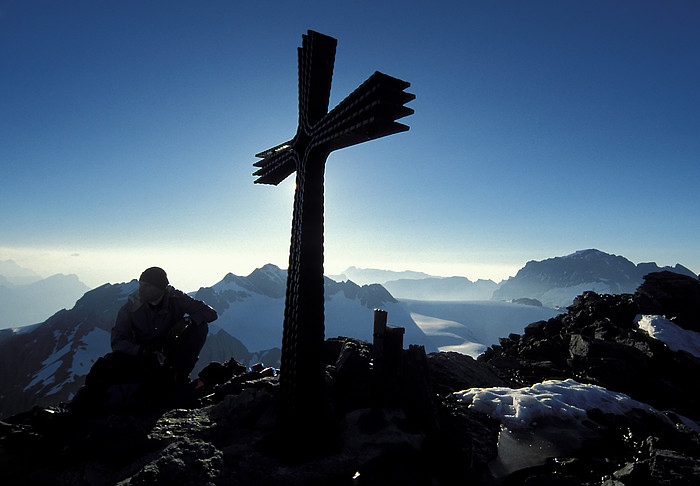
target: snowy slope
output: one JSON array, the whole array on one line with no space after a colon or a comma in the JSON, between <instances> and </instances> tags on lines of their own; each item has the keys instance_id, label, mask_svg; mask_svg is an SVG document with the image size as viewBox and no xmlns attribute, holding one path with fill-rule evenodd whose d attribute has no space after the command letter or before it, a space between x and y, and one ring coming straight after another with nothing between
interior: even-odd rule
<instances>
[{"instance_id":1,"label":"snowy slope","mask_svg":"<svg viewBox=\"0 0 700 486\"><path fill-rule=\"evenodd\" d=\"M71 310L62 310L41 324L0 331L0 418L39 405L50 405L69 400L83 384L85 377L97 359L111 351L110 334L119 308L126 302L128 295L138 289L138 283L134 281L115 285L106 284L86 293ZM211 326L210 335L202 352L200 366L216 359L220 361L234 356L243 361L251 360L251 355L240 342L216 326Z\"/></svg>"},{"instance_id":2,"label":"snowy slope","mask_svg":"<svg viewBox=\"0 0 700 486\"><path fill-rule=\"evenodd\" d=\"M119 308L125 303L129 294L137 289L138 282L102 286L85 294L72 309L60 311L42 324L0 331L0 417L28 409L36 405L49 405L68 400L77 392L94 362L110 350L110 333ZM388 325L405 328L404 345L416 344L425 346L427 352L454 350L475 356L510 332L520 332L529 323L550 317L556 312L550 309L497 302L440 302L397 301L383 286L376 284L360 286L350 281L338 282L325 278L325 338L344 336L372 342L374 311L375 307L388 311ZM224 361L232 356L249 365L257 361L274 366L279 364L283 321L286 272L273 265L267 265L246 276L227 275L214 286L200 289L194 296L217 309L220 318L210 326L210 333L194 373L211 361Z\"/></svg>"},{"instance_id":3,"label":"snowy slope","mask_svg":"<svg viewBox=\"0 0 700 486\"><path fill-rule=\"evenodd\" d=\"M285 299L286 272L273 265L267 265L256 270L247 277L240 277L230 274L210 288L199 290L194 297L205 301L219 312L217 325L244 343L249 350L257 350L281 347ZM374 308L380 308L387 311L389 324L407 329L403 339L406 344L424 344L428 352L434 351L435 347L410 317L409 313L380 285L366 285L361 287L350 281L338 282L325 278L325 338L343 336L372 341Z\"/></svg>"},{"instance_id":4,"label":"snowy slope","mask_svg":"<svg viewBox=\"0 0 700 486\"><path fill-rule=\"evenodd\" d=\"M82 385L84 377L97 359L109 351L109 336L117 311L126 300L129 293L135 291L138 284L134 281L128 284L114 285L105 285L86 293L71 310L62 310L51 317L42 324L0 331L0 412L0 416L30 408L35 405L56 403L68 400Z\"/></svg>"},{"instance_id":5,"label":"snowy slope","mask_svg":"<svg viewBox=\"0 0 700 486\"><path fill-rule=\"evenodd\" d=\"M542 320L546 320L560 313L557 309L493 301L447 302L401 300L413 320L435 344L440 351L455 351L475 357L482 353L487 347L498 343L499 337L505 337L512 333L521 333L528 324Z\"/></svg>"}]
</instances>

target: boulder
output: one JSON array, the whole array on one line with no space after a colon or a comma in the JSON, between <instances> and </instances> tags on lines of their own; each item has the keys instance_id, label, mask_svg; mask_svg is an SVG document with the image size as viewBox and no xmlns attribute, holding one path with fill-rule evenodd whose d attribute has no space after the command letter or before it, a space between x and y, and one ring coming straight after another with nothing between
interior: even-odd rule
<instances>
[{"instance_id":1,"label":"boulder","mask_svg":"<svg viewBox=\"0 0 700 486\"><path fill-rule=\"evenodd\" d=\"M432 353L427 356L430 376L432 380L433 389L439 394L445 396L454 392L474 387L506 386L506 382L499 377L497 368L489 364L480 362L467 355L454 352L443 352L439 353Z\"/></svg>"},{"instance_id":2,"label":"boulder","mask_svg":"<svg viewBox=\"0 0 700 486\"><path fill-rule=\"evenodd\" d=\"M643 284L639 287L634 295L635 302L641 314L647 314L664 315L680 326L686 329L700 332L700 280L688 276L666 271L647 274L644 278Z\"/></svg>"}]
</instances>

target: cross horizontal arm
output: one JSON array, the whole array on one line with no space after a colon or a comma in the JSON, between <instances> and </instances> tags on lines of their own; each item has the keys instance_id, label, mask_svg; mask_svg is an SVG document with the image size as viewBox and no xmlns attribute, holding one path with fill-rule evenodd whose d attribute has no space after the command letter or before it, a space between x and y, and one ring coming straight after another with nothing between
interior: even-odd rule
<instances>
[{"instance_id":1,"label":"cross horizontal arm","mask_svg":"<svg viewBox=\"0 0 700 486\"><path fill-rule=\"evenodd\" d=\"M402 105L414 99L415 95L404 91L411 84L380 72L376 72L329 112L314 129L312 146L322 148L329 152L365 141L408 130L408 126L396 122L397 119L413 114L414 110Z\"/></svg>"},{"instance_id":2,"label":"cross horizontal arm","mask_svg":"<svg viewBox=\"0 0 700 486\"><path fill-rule=\"evenodd\" d=\"M261 152L254 156L262 158L268 157L285 149L290 147L292 143L292 140L285 142L276 146ZM258 161L257 163L254 163L254 166L263 166L262 161Z\"/></svg>"},{"instance_id":3,"label":"cross horizontal arm","mask_svg":"<svg viewBox=\"0 0 700 486\"><path fill-rule=\"evenodd\" d=\"M257 154L256 157L262 157L262 159L254 163L255 167L261 168L252 174L259 177L255 181L255 183L276 185L290 175L296 170L297 155L292 146L293 141L289 141Z\"/></svg>"}]
</instances>

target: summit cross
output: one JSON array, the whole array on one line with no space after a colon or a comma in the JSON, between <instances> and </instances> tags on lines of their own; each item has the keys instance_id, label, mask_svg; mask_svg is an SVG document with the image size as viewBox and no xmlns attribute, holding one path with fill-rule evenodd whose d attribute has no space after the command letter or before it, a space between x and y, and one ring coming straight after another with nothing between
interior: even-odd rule
<instances>
[{"instance_id":1,"label":"summit cross","mask_svg":"<svg viewBox=\"0 0 700 486\"><path fill-rule=\"evenodd\" d=\"M323 388L324 294L323 260L324 172L327 158L332 151L388 135L409 130L408 126L395 122L400 118L412 114L413 110L403 105L416 97L404 91L410 84L377 71L329 112L328 108L337 39L309 30L298 50L299 119L296 135L289 141L257 154L262 160L256 161L255 183L276 185L296 171L296 185L284 316L280 378L280 391L286 414L298 420L309 417L319 405L318 398Z\"/></svg>"}]
</instances>

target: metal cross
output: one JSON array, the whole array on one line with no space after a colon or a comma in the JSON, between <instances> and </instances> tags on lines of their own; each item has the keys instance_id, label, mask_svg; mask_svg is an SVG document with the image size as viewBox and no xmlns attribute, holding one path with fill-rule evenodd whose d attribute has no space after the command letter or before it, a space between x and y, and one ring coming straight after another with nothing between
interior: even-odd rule
<instances>
[{"instance_id":1,"label":"metal cross","mask_svg":"<svg viewBox=\"0 0 700 486\"><path fill-rule=\"evenodd\" d=\"M322 353L324 337L323 217L324 213L324 173L326 159L332 151L410 129L395 121L414 112L403 105L416 97L404 91L410 83L376 72L328 113L328 108L337 39L309 30L298 50L299 113L298 129L293 139L256 155L263 159L256 162L256 183L276 185L296 171L296 184L284 319L280 381L282 402L286 412L296 420L313 419L323 387Z\"/></svg>"}]
</instances>

